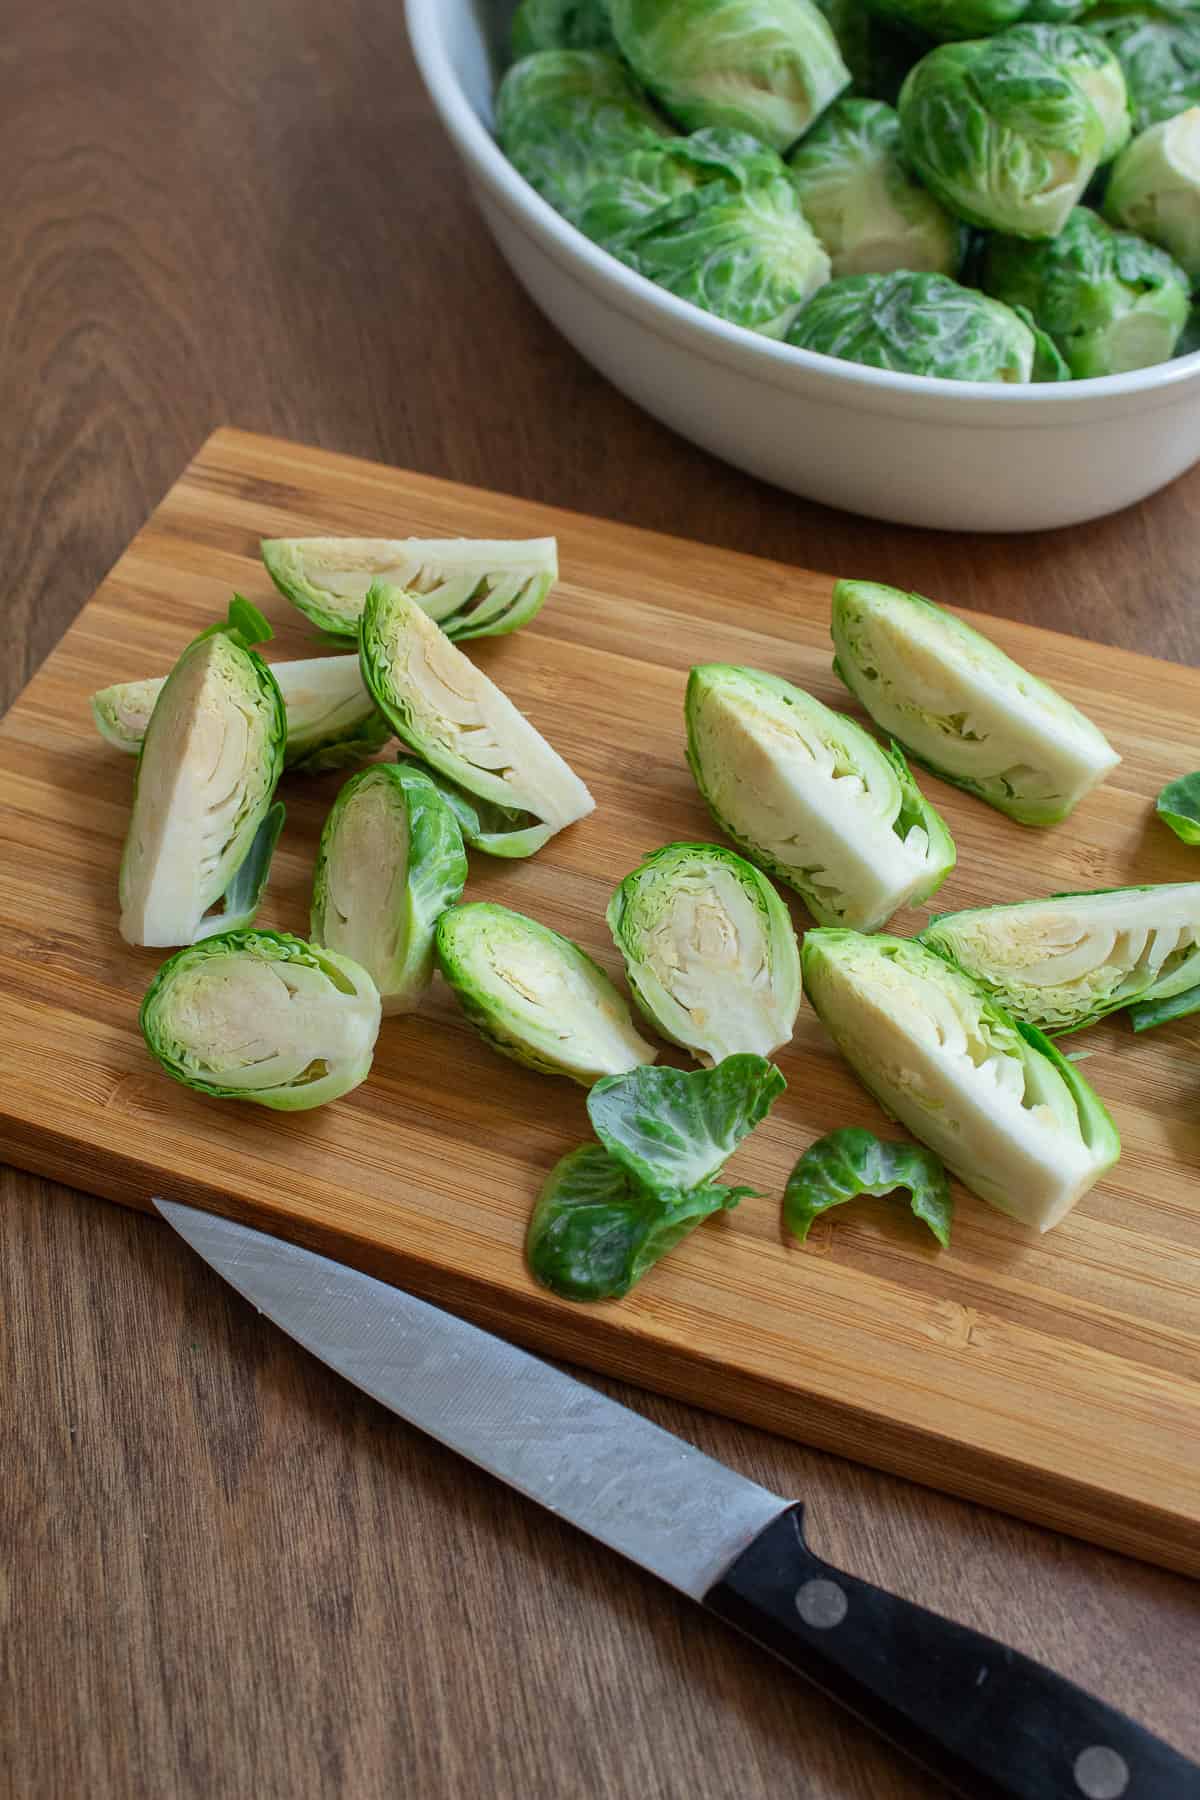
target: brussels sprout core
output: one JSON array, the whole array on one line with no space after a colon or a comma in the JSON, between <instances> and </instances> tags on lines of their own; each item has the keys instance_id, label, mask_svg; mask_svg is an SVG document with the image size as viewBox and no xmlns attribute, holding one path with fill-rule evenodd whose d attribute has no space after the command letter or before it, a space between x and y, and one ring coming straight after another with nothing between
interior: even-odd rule
<instances>
[{"instance_id":1,"label":"brussels sprout core","mask_svg":"<svg viewBox=\"0 0 1200 1800\"><path fill-rule=\"evenodd\" d=\"M1200 105L1147 129L1130 144L1114 165L1105 198L1106 217L1162 247L1175 258L1194 286L1200 283Z\"/></svg>"}]
</instances>

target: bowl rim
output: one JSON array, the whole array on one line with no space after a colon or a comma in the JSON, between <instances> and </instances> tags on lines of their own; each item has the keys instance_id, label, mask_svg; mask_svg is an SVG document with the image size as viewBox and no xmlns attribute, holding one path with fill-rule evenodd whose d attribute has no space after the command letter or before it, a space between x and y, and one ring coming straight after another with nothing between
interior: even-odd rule
<instances>
[{"instance_id":1,"label":"bowl rim","mask_svg":"<svg viewBox=\"0 0 1200 1800\"><path fill-rule=\"evenodd\" d=\"M1066 382L1018 384L962 381L879 370L780 342L727 322L658 286L598 246L554 210L517 172L470 102L452 65L441 26L447 12L462 0L405 0L405 16L411 49L428 93L453 142L514 221L535 229L545 249L554 246L557 261L578 271L581 265L612 299L624 298L622 310L647 323L647 313L674 327L671 336L688 338L694 350L774 385L811 387L811 377L844 388L862 406L904 400L950 403L954 410L987 408L996 422L1029 423L1029 413L1059 414L1106 409L1106 402L1144 400L1153 395L1162 406L1178 397L1173 391L1200 379L1200 350L1142 370Z\"/></svg>"}]
</instances>

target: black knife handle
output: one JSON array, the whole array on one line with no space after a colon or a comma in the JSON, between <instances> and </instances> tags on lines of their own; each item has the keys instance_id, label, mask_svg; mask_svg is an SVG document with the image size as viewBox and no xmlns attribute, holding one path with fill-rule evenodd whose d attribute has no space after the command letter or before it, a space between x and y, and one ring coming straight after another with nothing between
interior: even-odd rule
<instances>
[{"instance_id":1,"label":"black knife handle","mask_svg":"<svg viewBox=\"0 0 1200 1800\"><path fill-rule=\"evenodd\" d=\"M766 1528L705 1596L705 1606L771 1651L968 1800L1200 1800L1200 1769L1143 1728L1045 1667L981 1634L830 1567L808 1549L803 1538L803 1508L797 1505Z\"/></svg>"}]
</instances>

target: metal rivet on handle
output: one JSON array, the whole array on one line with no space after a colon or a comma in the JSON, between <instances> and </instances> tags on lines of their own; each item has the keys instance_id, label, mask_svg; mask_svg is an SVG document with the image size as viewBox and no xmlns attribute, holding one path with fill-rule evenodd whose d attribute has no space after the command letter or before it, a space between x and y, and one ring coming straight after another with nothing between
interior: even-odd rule
<instances>
[{"instance_id":1,"label":"metal rivet on handle","mask_svg":"<svg viewBox=\"0 0 1200 1800\"><path fill-rule=\"evenodd\" d=\"M813 1629L829 1629L841 1623L848 1612L848 1599L843 1589L834 1582L824 1578L815 1578L802 1585L795 1597L795 1605L803 1622Z\"/></svg>"},{"instance_id":2,"label":"metal rivet on handle","mask_svg":"<svg viewBox=\"0 0 1200 1800\"><path fill-rule=\"evenodd\" d=\"M1082 1751L1075 1761L1073 1773L1077 1787L1087 1800L1120 1800L1127 1790L1130 1778L1130 1770L1124 1759L1118 1752L1107 1746L1092 1746Z\"/></svg>"}]
</instances>

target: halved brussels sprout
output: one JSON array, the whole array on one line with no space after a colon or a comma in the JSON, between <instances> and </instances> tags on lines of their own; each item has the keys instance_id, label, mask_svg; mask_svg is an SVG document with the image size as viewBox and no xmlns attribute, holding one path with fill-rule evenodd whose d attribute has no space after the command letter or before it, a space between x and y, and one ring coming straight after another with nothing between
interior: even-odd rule
<instances>
[{"instance_id":1,"label":"halved brussels sprout","mask_svg":"<svg viewBox=\"0 0 1200 1800\"><path fill-rule=\"evenodd\" d=\"M1184 272L1166 252L1130 233L1113 231L1094 211L1076 206L1059 236L1045 242L994 235L987 240L981 265L981 287L1009 305L1027 307L1041 327L1052 337L1075 378L1101 377L1151 366L1171 358L1190 311L1189 282Z\"/></svg>"},{"instance_id":2,"label":"halved brussels sprout","mask_svg":"<svg viewBox=\"0 0 1200 1800\"><path fill-rule=\"evenodd\" d=\"M508 634L529 622L542 607L558 575L556 539L522 540L404 540L325 538L264 540L260 549L267 569L280 592L324 632L357 640L366 593L373 583L405 588L452 640Z\"/></svg>"},{"instance_id":3,"label":"halved brussels sprout","mask_svg":"<svg viewBox=\"0 0 1200 1800\"><path fill-rule=\"evenodd\" d=\"M923 32L929 37L943 42L983 38L1024 22L1072 23L1086 10L1087 0L869 0L871 11Z\"/></svg>"},{"instance_id":4,"label":"halved brussels sprout","mask_svg":"<svg viewBox=\"0 0 1200 1800\"><path fill-rule=\"evenodd\" d=\"M870 366L910 374L960 381L1020 383L1066 379L1069 372L1054 346L1029 317L1023 318L1000 302L937 273L913 273L903 270L885 274L846 276L829 283L808 302L790 327L786 341L794 346Z\"/></svg>"},{"instance_id":5,"label":"halved brussels sprout","mask_svg":"<svg viewBox=\"0 0 1200 1800\"><path fill-rule=\"evenodd\" d=\"M457 820L430 777L413 763L379 764L352 777L339 792L322 831L313 885L311 932L315 943L350 956L370 973L379 991L385 1015L415 1010L433 978L435 929L441 914L460 899L467 877L467 860Z\"/></svg>"},{"instance_id":6,"label":"halved brussels sprout","mask_svg":"<svg viewBox=\"0 0 1200 1800\"><path fill-rule=\"evenodd\" d=\"M1193 286L1200 285L1200 105L1148 128L1129 145L1114 164L1105 195L1104 208L1107 218L1161 247L1175 258Z\"/></svg>"},{"instance_id":7,"label":"halved brussels sprout","mask_svg":"<svg viewBox=\"0 0 1200 1800\"><path fill-rule=\"evenodd\" d=\"M360 654L365 683L398 737L423 761L488 808L485 831L493 832L493 842L474 840L497 855L531 855L555 833L594 810L594 800L581 780L504 694L451 643L411 595L398 588L375 586L369 591L362 622Z\"/></svg>"},{"instance_id":8,"label":"halved brussels sprout","mask_svg":"<svg viewBox=\"0 0 1200 1800\"><path fill-rule=\"evenodd\" d=\"M272 636L268 623L249 603L235 597L225 624L212 627L186 648L159 693L145 733L137 770L133 807L120 870L120 933L130 944L162 947L193 943L213 933L249 924L255 915L283 818L283 808L271 804L283 766L287 722L282 694L268 666L249 646Z\"/></svg>"},{"instance_id":9,"label":"halved brussels sprout","mask_svg":"<svg viewBox=\"0 0 1200 1800\"><path fill-rule=\"evenodd\" d=\"M1034 677L969 625L927 599L876 583L843 579L834 588L832 627L836 671L882 730L895 737L916 761L1026 825L1048 825L1065 819L1079 800L1118 765L1120 758L1095 725L1053 689Z\"/></svg>"},{"instance_id":10,"label":"halved brussels sprout","mask_svg":"<svg viewBox=\"0 0 1200 1800\"><path fill-rule=\"evenodd\" d=\"M499 85L495 105L497 138L506 155L526 181L556 210L571 220L590 189L616 159L668 132L617 57L600 51L548 50L527 56L510 68Z\"/></svg>"},{"instance_id":11,"label":"halved brussels sprout","mask_svg":"<svg viewBox=\"0 0 1200 1800\"><path fill-rule=\"evenodd\" d=\"M611 21L619 47L641 81L672 117L687 129L721 124L747 131L781 152L789 148L848 84L850 76L828 23L810 0L610 0Z\"/></svg>"},{"instance_id":12,"label":"halved brussels sprout","mask_svg":"<svg viewBox=\"0 0 1200 1800\"><path fill-rule=\"evenodd\" d=\"M608 14L607 0L521 0L512 21L510 32L510 48L514 62L541 50L602 50L615 53L616 49Z\"/></svg>"},{"instance_id":13,"label":"halved brussels sprout","mask_svg":"<svg viewBox=\"0 0 1200 1800\"><path fill-rule=\"evenodd\" d=\"M964 911L936 918L921 934L922 943L968 971L1011 1016L1056 1036L1078 1030L1131 1003L1170 998L1200 984L1200 883L1182 883L1060 896Z\"/></svg>"},{"instance_id":14,"label":"halved brussels sprout","mask_svg":"<svg viewBox=\"0 0 1200 1800\"><path fill-rule=\"evenodd\" d=\"M1116 2L1088 10L1081 23L1117 56L1126 80L1135 132L1140 131L1200 103L1200 15L1189 4L1154 4L1152 0L1131 4Z\"/></svg>"},{"instance_id":15,"label":"halved brussels sprout","mask_svg":"<svg viewBox=\"0 0 1200 1800\"><path fill-rule=\"evenodd\" d=\"M714 664L692 668L686 699L689 762L702 795L718 824L758 863L797 890L818 922L877 930L902 906L919 904L939 887L955 863L954 843L942 819L921 794L898 750L886 751L857 723L779 678L750 669Z\"/></svg>"},{"instance_id":16,"label":"halved brussels sprout","mask_svg":"<svg viewBox=\"0 0 1200 1800\"><path fill-rule=\"evenodd\" d=\"M496 1050L540 1072L567 1076L587 1087L600 1078L653 1062L659 1053L637 1033L627 1003L604 971L574 942L536 921L495 903L474 902L452 907L441 915L436 932L437 960L443 976L455 992L466 1017Z\"/></svg>"},{"instance_id":17,"label":"halved brussels sprout","mask_svg":"<svg viewBox=\"0 0 1200 1800\"><path fill-rule=\"evenodd\" d=\"M1103 53L1103 47L1075 29L1018 26L987 39L939 46L915 65L904 82L898 104L904 154L922 182L956 215L979 228L1030 237L1052 237L1062 228L1102 160L1111 132L1065 58L1070 50ZM1054 42L1049 46L1040 34L1047 30Z\"/></svg>"},{"instance_id":18,"label":"halved brussels sprout","mask_svg":"<svg viewBox=\"0 0 1200 1800\"><path fill-rule=\"evenodd\" d=\"M283 697L287 722L285 766L299 773L316 773L350 766L373 755L393 734L364 685L357 656L343 655L269 664ZM135 755L140 749L154 704L166 681L166 676L118 684L97 692L90 701L98 732L114 747Z\"/></svg>"},{"instance_id":19,"label":"halved brussels sprout","mask_svg":"<svg viewBox=\"0 0 1200 1800\"><path fill-rule=\"evenodd\" d=\"M801 996L797 940L785 905L762 872L728 849L715 845L676 843L655 852L618 884L607 910L607 922L625 961L630 986L643 1013L661 1033L705 1063L716 1064L740 1052L765 1056L790 1041Z\"/></svg>"},{"instance_id":20,"label":"halved brussels sprout","mask_svg":"<svg viewBox=\"0 0 1200 1800\"><path fill-rule=\"evenodd\" d=\"M901 156L899 122L894 109L877 100L843 98L835 102L787 159L803 213L830 258L834 277L899 269L957 274L965 250L966 230L911 175Z\"/></svg>"},{"instance_id":21,"label":"halved brussels sprout","mask_svg":"<svg viewBox=\"0 0 1200 1800\"><path fill-rule=\"evenodd\" d=\"M918 942L835 930L809 931L802 952L804 988L809 999L847 1061L882 1106L928 1146L985 1202L1043 1232L1058 1223L1118 1158L1121 1140L1101 1101L1072 1064L1033 1026L1018 1026L971 977Z\"/></svg>"},{"instance_id":22,"label":"halved brussels sprout","mask_svg":"<svg viewBox=\"0 0 1200 1800\"><path fill-rule=\"evenodd\" d=\"M185 1085L215 1097L250 1101L282 1111L307 1110L344 1095L367 1078L381 1019L380 999L369 974L349 958L283 933L237 929L180 951L160 968L143 999L139 1021L148 1049L171 1076Z\"/></svg>"}]
</instances>

